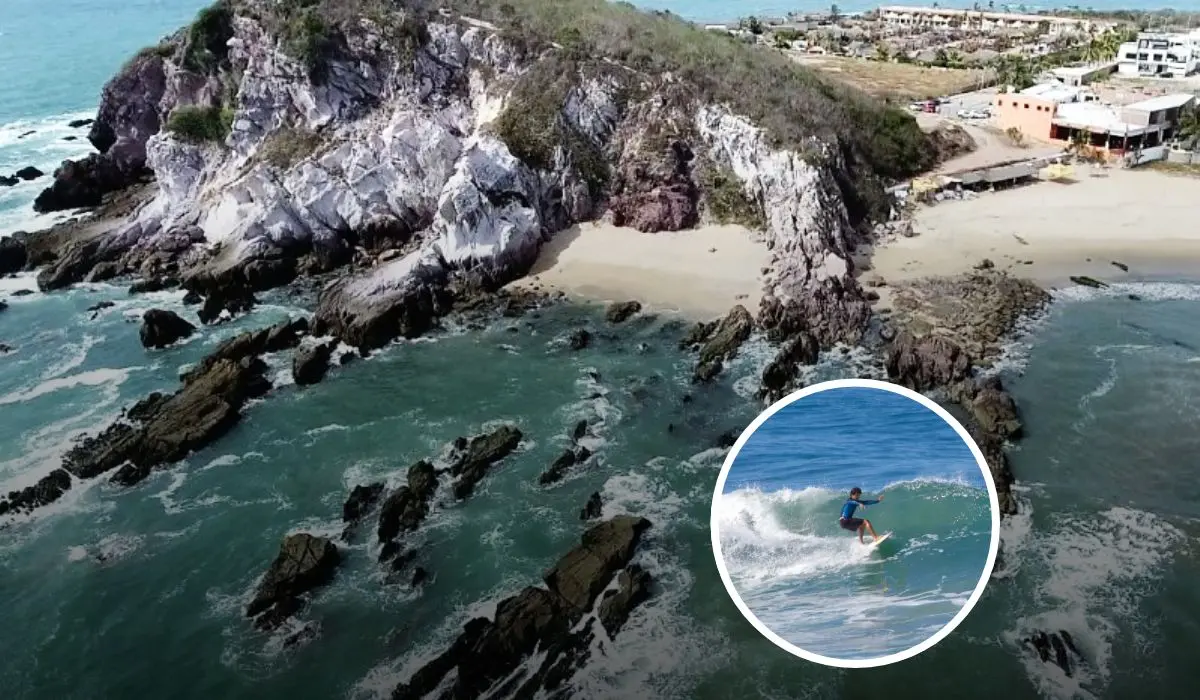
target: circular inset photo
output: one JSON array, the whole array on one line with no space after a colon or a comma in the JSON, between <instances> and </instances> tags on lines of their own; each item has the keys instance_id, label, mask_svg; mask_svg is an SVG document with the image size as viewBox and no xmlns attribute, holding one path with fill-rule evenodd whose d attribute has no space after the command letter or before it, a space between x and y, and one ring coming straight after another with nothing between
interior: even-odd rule
<instances>
[{"instance_id":1,"label":"circular inset photo","mask_svg":"<svg viewBox=\"0 0 1200 700\"><path fill-rule=\"evenodd\" d=\"M962 425L933 400L897 385L871 380L837 380L810 386L773 404L746 429L731 449L718 478L711 515L712 541L720 576L738 608L763 635L785 650L810 661L843 668L868 668L905 660L933 646L962 622L982 595L998 553L1000 513L997 492L983 454Z\"/></svg>"}]
</instances>

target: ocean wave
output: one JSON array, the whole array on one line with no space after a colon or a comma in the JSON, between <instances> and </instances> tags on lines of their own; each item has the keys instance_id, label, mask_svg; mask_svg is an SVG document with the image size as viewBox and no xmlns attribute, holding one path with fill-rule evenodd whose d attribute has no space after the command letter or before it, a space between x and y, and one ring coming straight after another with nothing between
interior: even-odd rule
<instances>
[{"instance_id":1,"label":"ocean wave","mask_svg":"<svg viewBox=\"0 0 1200 700\"><path fill-rule=\"evenodd\" d=\"M55 377L42 382L34 387L0 396L0 405L6 405L25 402L53 392L82 386L89 387L94 387L106 385L120 385L126 380L131 372L143 368L137 367L119 369L105 368L87 371L63 377Z\"/></svg>"},{"instance_id":2,"label":"ocean wave","mask_svg":"<svg viewBox=\"0 0 1200 700\"><path fill-rule=\"evenodd\" d=\"M1200 284L1176 282L1111 282L1107 287L1097 288L1079 285L1061 288L1053 291L1052 296L1056 302L1064 302L1068 303L1094 300L1098 298L1108 298L1135 295L1144 301L1165 301L1178 300L1191 301L1200 300Z\"/></svg>"}]
</instances>

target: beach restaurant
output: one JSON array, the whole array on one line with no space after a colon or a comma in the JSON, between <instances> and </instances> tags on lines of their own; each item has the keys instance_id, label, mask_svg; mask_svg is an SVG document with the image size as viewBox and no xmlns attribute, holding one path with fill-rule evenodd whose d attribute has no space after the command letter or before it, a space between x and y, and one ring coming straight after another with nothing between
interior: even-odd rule
<instances>
[{"instance_id":1,"label":"beach restaurant","mask_svg":"<svg viewBox=\"0 0 1200 700\"><path fill-rule=\"evenodd\" d=\"M999 92L993 102L993 111L999 128L1007 130L1013 127L1030 138L1066 143L1084 142L1093 147L1119 154L1127 151L1158 146L1174 137L1185 109L1194 106L1196 98L1190 94L1167 94L1118 107L1103 104L1086 93L1070 87L1040 85L1017 93Z\"/></svg>"}]
</instances>

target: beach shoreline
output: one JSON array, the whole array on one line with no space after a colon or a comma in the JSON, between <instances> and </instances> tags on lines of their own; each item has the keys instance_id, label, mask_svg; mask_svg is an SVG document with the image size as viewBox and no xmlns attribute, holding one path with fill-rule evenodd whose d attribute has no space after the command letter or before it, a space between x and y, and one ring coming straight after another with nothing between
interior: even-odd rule
<instances>
[{"instance_id":1,"label":"beach shoreline","mask_svg":"<svg viewBox=\"0 0 1200 700\"><path fill-rule=\"evenodd\" d=\"M1200 232L1189 226L1193 180L1153 171L1112 170L1077 165L1076 179L1070 183L1040 182L1000 192L984 193L969 199L944 201L933 206L919 205L911 217L915 236L885 241L861 248L856 255L861 283L877 292L876 308L889 308L891 301L890 286L928 278L954 277L986 268L1004 271L1050 289L1074 284L1070 278L1084 276L1108 283L1194 277L1200 268Z\"/></svg>"},{"instance_id":2,"label":"beach shoreline","mask_svg":"<svg viewBox=\"0 0 1200 700\"><path fill-rule=\"evenodd\" d=\"M685 231L648 233L595 221L571 227L559 232L544 244L536 263L526 276L509 284L514 289L561 292L578 301L611 302L635 300L652 309L676 312L693 320L704 321L726 314L731 307L739 304L756 311L762 296L763 272L771 263L770 254L760 235L743 227L731 225L705 225Z\"/></svg>"}]
</instances>

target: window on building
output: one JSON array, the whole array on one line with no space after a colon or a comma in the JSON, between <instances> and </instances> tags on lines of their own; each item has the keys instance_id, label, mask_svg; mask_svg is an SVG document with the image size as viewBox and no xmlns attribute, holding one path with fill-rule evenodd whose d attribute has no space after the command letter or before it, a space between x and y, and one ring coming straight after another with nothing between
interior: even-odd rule
<instances>
[{"instance_id":1,"label":"window on building","mask_svg":"<svg viewBox=\"0 0 1200 700\"><path fill-rule=\"evenodd\" d=\"M1025 103L1024 106L1025 109L1028 109L1030 105L1027 103Z\"/></svg>"},{"instance_id":2,"label":"window on building","mask_svg":"<svg viewBox=\"0 0 1200 700\"><path fill-rule=\"evenodd\" d=\"M1125 58L1129 60L1136 60L1138 54L1134 53L1125 53Z\"/></svg>"},{"instance_id":3,"label":"window on building","mask_svg":"<svg viewBox=\"0 0 1200 700\"><path fill-rule=\"evenodd\" d=\"M1163 55L1159 53L1155 53L1153 56L1153 60L1156 61L1162 61L1163 59Z\"/></svg>"}]
</instances>

